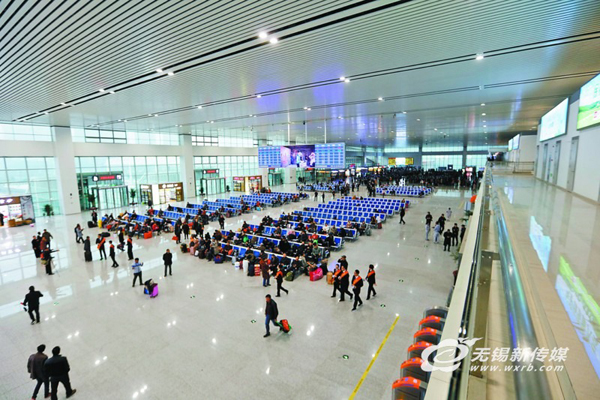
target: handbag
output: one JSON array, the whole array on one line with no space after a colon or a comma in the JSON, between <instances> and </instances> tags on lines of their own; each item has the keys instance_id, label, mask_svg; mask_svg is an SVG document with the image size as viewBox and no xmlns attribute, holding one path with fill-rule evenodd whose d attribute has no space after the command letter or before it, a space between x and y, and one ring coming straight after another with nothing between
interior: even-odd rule
<instances>
[{"instance_id":1,"label":"handbag","mask_svg":"<svg viewBox=\"0 0 600 400\"><path fill-rule=\"evenodd\" d=\"M172 240L175 240L175 242L178 238L175 234L172 238Z\"/></svg>"}]
</instances>

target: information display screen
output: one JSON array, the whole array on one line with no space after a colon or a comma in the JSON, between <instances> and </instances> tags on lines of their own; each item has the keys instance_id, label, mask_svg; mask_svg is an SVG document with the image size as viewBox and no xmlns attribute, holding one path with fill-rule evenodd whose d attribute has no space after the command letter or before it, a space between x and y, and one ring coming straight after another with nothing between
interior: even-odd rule
<instances>
[{"instance_id":1,"label":"information display screen","mask_svg":"<svg viewBox=\"0 0 600 400\"><path fill-rule=\"evenodd\" d=\"M548 140L567 133L566 132L568 105L568 99L565 99L558 105L541 118L540 131L540 141Z\"/></svg>"},{"instance_id":2,"label":"information display screen","mask_svg":"<svg viewBox=\"0 0 600 400\"><path fill-rule=\"evenodd\" d=\"M258 152L258 162L260 168L284 168L288 167L309 168L345 168L345 143L329 143L327 144L304 145L288 146L275 146L259 147Z\"/></svg>"},{"instance_id":3,"label":"information display screen","mask_svg":"<svg viewBox=\"0 0 600 400\"><path fill-rule=\"evenodd\" d=\"M600 124L600 75L597 76L580 88L580 92L579 105L577 123L577 129L581 129L593 125Z\"/></svg>"},{"instance_id":4,"label":"information display screen","mask_svg":"<svg viewBox=\"0 0 600 400\"><path fill-rule=\"evenodd\" d=\"M345 143L329 143L325 144L315 144L316 164L316 168L345 168Z\"/></svg>"}]
</instances>

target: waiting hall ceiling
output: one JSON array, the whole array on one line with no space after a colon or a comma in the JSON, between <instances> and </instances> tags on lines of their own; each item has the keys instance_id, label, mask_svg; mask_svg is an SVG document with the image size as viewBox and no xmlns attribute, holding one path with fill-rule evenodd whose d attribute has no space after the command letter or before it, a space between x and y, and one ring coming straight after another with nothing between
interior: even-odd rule
<instances>
[{"instance_id":1,"label":"waiting hall ceiling","mask_svg":"<svg viewBox=\"0 0 600 400\"><path fill-rule=\"evenodd\" d=\"M539 117L600 71L600 10L597 0L477 0L348 1L336 0L256 1L189 1L4 0L0 2L0 120L82 127L98 126L107 130L174 131L204 135L239 135L268 140L278 135L293 142L345 141L351 145L412 145L423 141L478 144L506 142L513 134L534 130Z\"/></svg>"}]
</instances>

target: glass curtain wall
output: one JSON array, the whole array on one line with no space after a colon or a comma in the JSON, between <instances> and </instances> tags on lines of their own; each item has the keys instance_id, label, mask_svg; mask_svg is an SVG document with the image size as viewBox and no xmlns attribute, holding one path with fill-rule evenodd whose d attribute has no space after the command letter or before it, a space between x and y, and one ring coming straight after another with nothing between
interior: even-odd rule
<instances>
[{"instance_id":1,"label":"glass curtain wall","mask_svg":"<svg viewBox=\"0 0 600 400\"><path fill-rule=\"evenodd\" d=\"M219 169L218 178L225 178L226 185L233 191L233 176L254 176L259 175L258 164L258 156L196 156L194 159L194 165L196 184L196 190L198 191L200 187L200 179L202 175L201 171L209 169Z\"/></svg>"},{"instance_id":2,"label":"glass curtain wall","mask_svg":"<svg viewBox=\"0 0 600 400\"><path fill-rule=\"evenodd\" d=\"M45 141L49 142L54 140L51 128L48 126L43 126L23 124L14 124L0 123L0 140L12 140L35 141Z\"/></svg>"},{"instance_id":3,"label":"glass curtain wall","mask_svg":"<svg viewBox=\"0 0 600 400\"><path fill-rule=\"evenodd\" d=\"M145 184L168 183L181 182L180 171L180 159L176 156L154 156L122 157L76 157L75 161L78 179L82 209L88 209L92 206L88 197L92 192L92 187L127 186L127 193L134 188L139 195L139 184ZM90 179L92 175L115 175L122 174L122 179L113 179L105 181L92 183ZM136 196L136 203L140 199Z\"/></svg>"},{"instance_id":4,"label":"glass curtain wall","mask_svg":"<svg viewBox=\"0 0 600 400\"><path fill-rule=\"evenodd\" d=\"M49 204L52 206L54 215L61 214L60 204L56 174L55 161L53 157L0 157L0 195L4 197L9 196L32 195L34 210L36 217L41 217L44 213L44 205Z\"/></svg>"},{"instance_id":5,"label":"glass curtain wall","mask_svg":"<svg viewBox=\"0 0 600 400\"><path fill-rule=\"evenodd\" d=\"M437 169L440 167L448 168L448 165L452 165L454 170L463 168L463 158L462 154L457 154L453 155L422 155L422 166L424 170L433 169Z\"/></svg>"}]
</instances>

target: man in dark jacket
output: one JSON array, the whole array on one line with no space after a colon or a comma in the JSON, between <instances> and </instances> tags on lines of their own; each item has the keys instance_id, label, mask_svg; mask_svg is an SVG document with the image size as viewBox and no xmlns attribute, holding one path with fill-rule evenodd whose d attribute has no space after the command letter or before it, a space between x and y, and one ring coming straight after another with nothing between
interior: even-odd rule
<instances>
[{"instance_id":1,"label":"man in dark jacket","mask_svg":"<svg viewBox=\"0 0 600 400\"><path fill-rule=\"evenodd\" d=\"M450 251L452 234L449 228L443 235L444 237L444 251Z\"/></svg>"},{"instance_id":2,"label":"man in dark jacket","mask_svg":"<svg viewBox=\"0 0 600 400\"><path fill-rule=\"evenodd\" d=\"M345 294L349 294L351 301L353 297L353 296L348 290L350 277L346 267L340 264L341 270L342 271L338 277L339 281L339 288L341 295L339 302L340 301L345 301Z\"/></svg>"},{"instance_id":3,"label":"man in dark jacket","mask_svg":"<svg viewBox=\"0 0 600 400\"><path fill-rule=\"evenodd\" d=\"M41 254L40 246L40 242L37 236L33 236L33 240L31 242L34 253L36 258L40 258Z\"/></svg>"},{"instance_id":4,"label":"man in dark jacket","mask_svg":"<svg viewBox=\"0 0 600 400\"><path fill-rule=\"evenodd\" d=\"M52 350L53 357L46 360L44 364L44 374L49 378L51 385L51 400L57 400L58 398L57 394L59 383L62 383L65 387L67 398L71 397L76 391L76 389L72 389L69 378L70 367L66 357L60 356L60 347L56 346Z\"/></svg>"},{"instance_id":5,"label":"man in dark jacket","mask_svg":"<svg viewBox=\"0 0 600 400\"><path fill-rule=\"evenodd\" d=\"M111 259L113 262L112 266L113 268L117 268L119 265L116 261L115 256L116 258L115 247L112 241L109 241L109 255Z\"/></svg>"},{"instance_id":6,"label":"man in dark jacket","mask_svg":"<svg viewBox=\"0 0 600 400\"><path fill-rule=\"evenodd\" d=\"M361 307L363 303L360 297L360 292L363 285L363 280L359 275L359 270L355 270L354 277L353 275L352 281L354 296L354 303L353 307L351 311L356 311L357 305Z\"/></svg>"},{"instance_id":7,"label":"man in dark jacket","mask_svg":"<svg viewBox=\"0 0 600 400\"><path fill-rule=\"evenodd\" d=\"M48 357L44 353L46 346L43 344L37 347L37 353L31 355L28 360L27 367L28 372L30 375L31 379L38 380L31 399L36 399L39 391L43 383L44 386L44 397L46 398L50 397L49 382L48 377L44 373L44 364Z\"/></svg>"},{"instance_id":8,"label":"man in dark jacket","mask_svg":"<svg viewBox=\"0 0 600 400\"><path fill-rule=\"evenodd\" d=\"M171 274L172 276L172 254L168 248L163 256L164 266L164 275L166 278L167 274L167 268L170 276Z\"/></svg>"},{"instance_id":9,"label":"man in dark jacket","mask_svg":"<svg viewBox=\"0 0 600 400\"><path fill-rule=\"evenodd\" d=\"M367 300L370 300L371 294L372 293L374 298L377 294L374 288L376 284L376 273L375 273L373 264L372 263L369 267L368 273L366 277L368 284Z\"/></svg>"},{"instance_id":10,"label":"man in dark jacket","mask_svg":"<svg viewBox=\"0 0 600 400\"><path fill-rule=\"evenodd\" d=\"M452 228L452 245L456 246L457 244L458 246L459 228L456 222Z\"/></svg>"},{"instance_id":11,"label":"man in dark jacket","mask_svg":"<svg viewBox=\"0 0 600 400\"><path fill-rule=\"evenodd\" d=\"M28 306L28 312L31 319L31 324L40 323L39 306L39 298L44 296L41 292L35 290L34 286L29 286L29 293L25 297L23 304L24 306ZM36 316L34 319L34 311Z\"/></svg>"},{"instance_id":12,"label":"man in dark jacket","mask_svg":"<svg viewBox=\"0 0 600 400\"><path fill-rule=\"evenodd\" d=\"M276 302L272 299L270 294L267 294L266 296L265 317L266 315L265 323L266 329L266 333L264 337L270 336L270 330L269 323L272 321L275 326L280 326L277 324L278 310Z\"/></svg>"},{"instance_id":13,"label":"man in dark jacket","mask_svg":"<svg viewBox=\"0 0 600 400\"><path fill-rule=\"evenodd\" d=\"M401 207L400 210L400 222L398 223L402 224L406 224L404 220L405 212L405 207Z\"/></svg>"}]
</instances>

